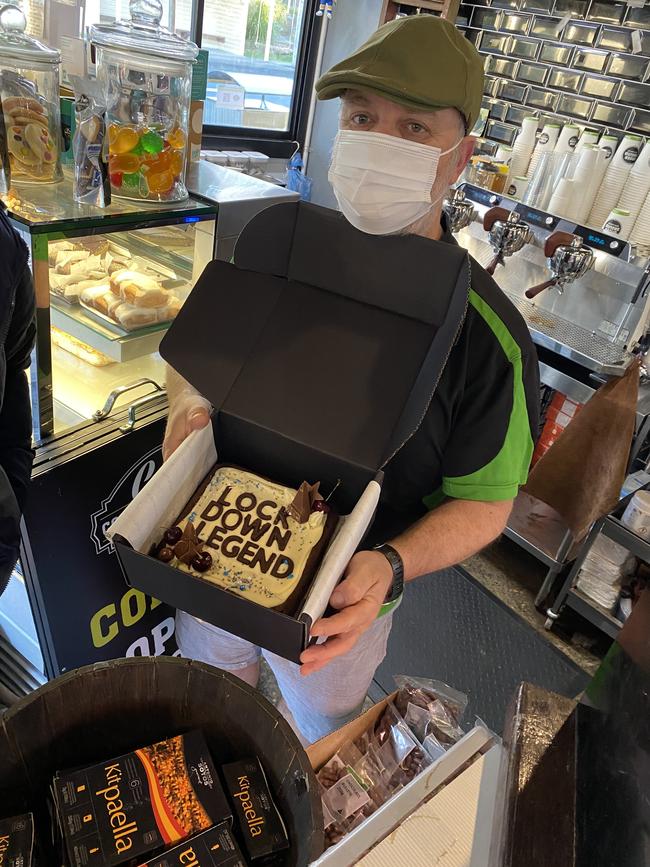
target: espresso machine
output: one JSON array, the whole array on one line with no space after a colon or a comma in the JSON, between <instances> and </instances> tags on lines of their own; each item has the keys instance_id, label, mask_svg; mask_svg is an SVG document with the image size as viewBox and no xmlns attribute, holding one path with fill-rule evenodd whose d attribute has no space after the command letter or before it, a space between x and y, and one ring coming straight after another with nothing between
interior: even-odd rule
<instances>
[{"instance_id":1,"label":"espresso machine","mask_svg":"<svg viewBox=\"0 0 650 867\"><path fill-rule=\"evenodd\" d=\"M650 262L639 257L627 241L528 206L490 190L464 183L443 203L450 227L461 226L455 233L458 240L480 264L493 273L495 281L523 316L538 351L541 385L562 393L577 403L584 404L608 378L622 375L636 354L646 354L650 345ZM549 567L549 577L538 597L538 605L555 575L573 555L572 540L558 523L537 514L512 519L506 534ZM637 428L632 450L632 461L646 448L650 427L650 384L642 377L637 413ZM474 219L466 219L471 208Z\"/></svg>"}]
</instances>

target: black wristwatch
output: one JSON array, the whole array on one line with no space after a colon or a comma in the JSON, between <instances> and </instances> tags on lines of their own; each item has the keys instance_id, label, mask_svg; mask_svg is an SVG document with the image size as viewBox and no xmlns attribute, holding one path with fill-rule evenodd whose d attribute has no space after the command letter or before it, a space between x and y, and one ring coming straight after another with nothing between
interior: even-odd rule
<instances>
[{"instance_id":1,"label":"black wristwatch","mask_svg":"<svg viewBox=\"0 0 650 867\"><path fill-rule=\"evenodd\" d=\"M403 593L404 585L404 567L402 558L395 548L387 544L380 544L373 549L384 555L388 561L392 569L393 577L392 588L385 601L384 606L392 605L400 599Z\"/></svg>"}]
</instances>

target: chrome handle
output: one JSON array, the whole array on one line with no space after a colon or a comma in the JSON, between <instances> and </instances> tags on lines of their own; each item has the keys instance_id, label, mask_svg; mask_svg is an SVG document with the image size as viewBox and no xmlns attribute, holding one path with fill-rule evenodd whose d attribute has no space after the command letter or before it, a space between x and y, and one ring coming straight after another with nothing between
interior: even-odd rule
<instances>
[{"instance_id":1,"label":"chrome handle","mask_svg":"<svg viewBox=\"0 0 650 867\"><path fill-rule=\"evenodd\" d=\"M152 379L146 378L142 378L128 385L118 387L110 393L102 409L98 410L93 414L92 419L97 422L102 420L108 417L112 411L116 402L120 396L130 391L147 384L151 384L156 392L160 393L166 390Z\"/></svg>"},{"instance_id":2,"label":"chrome handle","mask_svg":"<svg viewBox=\"0 0 650 867\"><path fill-rule=\"evenodd\" d=\"M120 432L125 433L129 433L134 429L137 418L137 410L143 408L148 404L157 400L165 392L164 388L159 391L145 396L135 401L129 406L128 411L127 422L119 428Z\"/></svg>"}]
</instances>

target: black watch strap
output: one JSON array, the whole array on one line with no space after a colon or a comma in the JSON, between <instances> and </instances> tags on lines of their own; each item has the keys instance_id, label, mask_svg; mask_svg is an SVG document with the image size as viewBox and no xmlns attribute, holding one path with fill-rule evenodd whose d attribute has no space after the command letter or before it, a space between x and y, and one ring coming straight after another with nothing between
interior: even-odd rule
<instances>
[{"instance_id":1,"label":"black watch strap","mask_svg":"<svg viewBox=\"0 0 650 867\"><path fill-rule=\"evenodd\" d=\"M393 581L390 594L386 598L385 603L390 603L395 601L400 598L403 592L404 584L404 567L402 558L396 549L388 544L381 544L376 546L375 550L383 554L391 566L393 574Z\"/></svg>"}]
</instances>

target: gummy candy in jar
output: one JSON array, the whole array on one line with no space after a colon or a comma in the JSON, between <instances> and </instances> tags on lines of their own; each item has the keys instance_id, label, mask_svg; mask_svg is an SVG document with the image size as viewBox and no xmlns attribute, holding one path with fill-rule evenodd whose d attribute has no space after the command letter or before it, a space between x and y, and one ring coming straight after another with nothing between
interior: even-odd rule
<instances>
[{"instance_id":1,"label":"gummy candy in jar","mask_svg":"<svg viewBox=\"0 0 650 867\"><path fill-rule=\"evenodd\" d=\"M109 150L109 169L113 195L131 199L176 202L187 197L185 182L187 157L192 65L198 54L198 46L161 27L162 7L160 0L130 0L131 19L113 24L99 24L90 28L90 37L96 49L98 75L106 91Z\"/></svg>"},{"instance_id":2,"label":"gummy candy in jar","mask_svg":"<svg viewBox=\"0 0 650 867\"><path fill-rule=\"evenodd\" d=\"M25 33L26 20L22 11L16 6L6 5L0 8L0 94L4 119L8 157L13 180L25 183L51 183L61 180L60 149L61 126L60 121L59 80L60 52Z\"/></svg>"}]
</instances>

